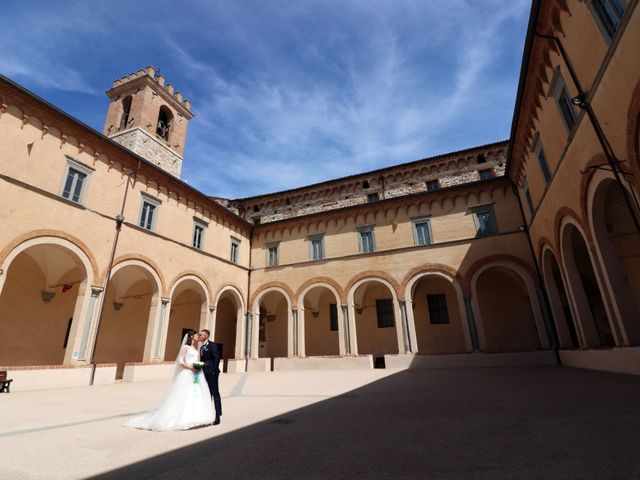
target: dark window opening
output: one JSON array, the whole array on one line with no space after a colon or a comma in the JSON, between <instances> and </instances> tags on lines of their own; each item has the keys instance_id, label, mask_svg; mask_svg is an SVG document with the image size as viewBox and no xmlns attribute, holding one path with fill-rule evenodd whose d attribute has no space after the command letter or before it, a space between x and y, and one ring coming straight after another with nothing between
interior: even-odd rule
<instances>
[{"instance_id":1,"label":"dark window opening","mask_svg":"<svg viewBox=\"0 0 640 480\"><path fill-rule=\"evenodd\" d=\"M69 318L67 327L63 343L63 348L67 348L68 341L72 324L72 318Z\"/></svg>"},{"instance_id":2,"label":"dark window opening","mask_svg":"<svg viewBox=\"0 0 640 480\"><path fill-rule=\"evenodd\" d=\"M439 182L436 178L436 180L431 180L426 182L426 185L427 191L435 191L439 189Z\"/></svg>"},{"instance_id":3,"label":"dark window opening","mask_svg":"<svg viewBox=\"0 0 640 480\"><path fill-rule=\"evenodd\" d=\"M482 180L487 180L493 178L493 173L492 169L484 169L486 170L480 170L479 172L481 181Z\"/></svg>"},{"instance_id":4,"label":"dark window opening","mask_svg":"<svg viewBox=\"0 0 640 480\"><path fill-rule=\"evenodd\" d=\"M368 181L366 180L365 179L362 183L362 188L365 189L371 188L370 187L370 185Z\"/></svg>"},{"instance_id":5,"label":"dark window opening","mask_svg":"<svg viewBox=\"0 0 640 480\"><path fill-rule=\"evenodd\" d=\"M163 105L160 108L156 130L156 134L168 142L170 138L170 132L173 120L173 116L171 112L167 107Z\"/></svg>"},{"instance_id":6,"label":"dark window opening","mask_svg":"<svg viewBox=\"0 0 640 480\"><path fill-rule=\"evenodd\" d=\"M367 194L367 199L368 203L373 203L379 201L379 194L377 193Z\"/></svg>"},{"instance_id":7,"label":"dark window opening","mask_svg":"<svg viewBox=\"0 0 640 480\"><path fill-rule=\"evenodd\" d=\"M394 327L395 325L393 307L393 299L376 299L376 308L378 328L383 328Z\"/></svg>"},{"instance_id":8,"label":"dark window opening","mask_svg":"<svg viewBox=\"0 0 640 480\"><path fill-rule=\"evenodd\" d=\"M485 163L487 160L485 154L478 154L477 158L477 162L478 164Z\"/></svg>"},{"instance_id":9,"label":"dark window opening","mask_svg":"<svg viewBox=\"0 0 640 480\"><path fill-rule=\"evenodd\" d=\"M427 300L430 323L433 324L448 324L450 323L446 299L446 295L442 294L427 294Z\"/></svg>"},{"instance_id":10,"label":"dark window opening","mask_svg":"<svg viewBox=\"0 0 640 480\"><path fill-rule=\"evenodd\" d=\"M123 99L122 103L123 109L123 113L121 119L120 125L119 126L119 130L126 129L128 126L132 101L132 97L129 95Z\"/></svg>"},{"instance_id":11,"label":"dark window opening","mask_svg":"<svg viewBox=\"0 0 640 480\"><path fill-rule=\"evenodd\" d=\"M330 307L330 331L338 331L338 315L337 304L331 302Z\"/></svg>"}]
</instances>

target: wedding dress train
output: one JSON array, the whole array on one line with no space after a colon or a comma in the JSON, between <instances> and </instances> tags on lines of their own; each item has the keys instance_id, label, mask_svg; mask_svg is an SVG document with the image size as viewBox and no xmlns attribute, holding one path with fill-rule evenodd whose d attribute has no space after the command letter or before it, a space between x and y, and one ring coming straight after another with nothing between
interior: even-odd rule
<instances>
[{"instance_id":1,"label":"wedding dress train","mask_svg":"<svg viewBox=\"0 0 640 480\"><path fill-rule=\"evenodd\" d=\"M211 424L215 418L209 389L203 372L198 372L197 376L193 371L180 367L181 363L191 365L199 360L199 353L193 346L183 345L177 360L178 369L169 391L158 409L132 418L124 426L147 430L159 431L184 430L201 425Z\"/></svg>"}]
</instances>

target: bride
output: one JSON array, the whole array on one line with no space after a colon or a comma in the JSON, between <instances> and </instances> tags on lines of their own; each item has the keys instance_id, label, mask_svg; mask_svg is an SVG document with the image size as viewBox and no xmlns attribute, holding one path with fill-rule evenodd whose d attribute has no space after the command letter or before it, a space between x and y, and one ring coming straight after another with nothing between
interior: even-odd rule
<instances>
[{"instance_id":1,"label":"bride","mask_svg":"<svg viewBox=\"0 0 640 480\"><path fill-rule=\"evenodd\" d=\"M193 367L195 362L199 362L199 354L194 345L199 339L198 333L190 329L183 339L182 346L176 361L176 370L169 390L158 409L130 419L125 426L154 431L184 430L201 425L209 425L213 422L214 416L210 393L204 373Z\"/></svg>"}]
</instances>

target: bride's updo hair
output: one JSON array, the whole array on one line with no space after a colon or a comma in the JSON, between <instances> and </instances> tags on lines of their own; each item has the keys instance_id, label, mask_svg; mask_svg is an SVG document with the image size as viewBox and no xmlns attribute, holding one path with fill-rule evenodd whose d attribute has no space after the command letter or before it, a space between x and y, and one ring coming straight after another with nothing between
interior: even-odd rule
<instances>
[{"instance_id":1,"label":"bride's updo hair","mask_svg":"<svg viewBox=\"0 0 640 480\"><path fill-rule=\"evenodd\" d=\"M190 329L186 332L187 338L187 345L192 345L193 343L193 338L196 333L198 333L191 329Z\"/></svg>"}]
</instances>

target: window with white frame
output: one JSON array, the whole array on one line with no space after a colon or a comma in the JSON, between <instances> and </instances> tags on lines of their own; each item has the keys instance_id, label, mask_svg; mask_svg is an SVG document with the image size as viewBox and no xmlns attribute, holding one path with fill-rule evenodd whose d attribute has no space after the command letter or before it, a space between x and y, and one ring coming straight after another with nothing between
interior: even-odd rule
<instances>
[{"instance_id":1,"label":"window with white frame","mask_svg":"<svg viewBox=\"0 0 640 480\"><path fill-rule=\"evenodd\" d=\"M139 221L139 226L143 228L151 231L155 230L155 226L158 212L160 204L160 201L143 194L142 199Z\"/></svg>"},{"instance_id":2,"label":"window with white frame","mask_svg":"<svg viewBox=\"0 0 640 480\"><path fill-rule=\"evenodd\" d=\"M611 40L618 29L625 9L625 0L590 0L589 6L599 28L607 40Z\"/></svg>"},{"instance_id":3,"label":"window with white frame","mask_svg":"<svg viewBox=\"0 0 640 480\"><path fill-rule=\"evenodd\" d=\"M577 113L574 106L571 101L571 96L570 96L565 82L560 71L559 67L556 67L552 78L548 95L549 96L554 98L558 107L564 124L568 131L571 131L577 119Z\"/></svg>"},{"instance_id":4,"label":"window with white frame","mask_svg":"<svg viewBox=\"0 0 640 480\"><path fill-rule=\"evenodd\" d=\"M273 243L268 245L267 246L267 266L271 267L279 265L278 264L278 248L279 244L277 243Z\"/></svg>"},{"instance_id":5,"label":"window with white frame","mask_svg":"<svg viewBox=\"0 0 640 480\"><path fill-rule=\"evenodd\" d=\"M192 246L198 249L202 249L204 245L205 232L207 227L206 223L199 220L194 220L192 240Z\"/></svg>"},{"instance_id":6,"label":"window with white frame","mask_svg":"<svg viewBox=\"0 0 640 480\"><path fill-rule=\"evenodd\" d=\"M231 263L238 263L239 255L239 250L240 240L233 237L231 237L230 259Z\"/></svg>"},{"instance_id":7,"label":"window with white frame","mask_svg":"<svg viewBox=\"0 0 640 480\"><path fill-rule=\"evenodd\" d=\"M546 158L546 156L542 144L539 133L536 133L534 140L532 144L532 152L536 155L545 183L547 183L552 179L552 174Z\"/></svg>"},{"instance_id":8,"label":"window with white frame","mask_svg":"<svg viewBox=\"0 0 640 480\"><path fill-rule=\"evenodd\" d=\"M321 260L325 258L324 247L324 234L313 235L309 236L310 248L310 260Z\"/></svg>"},{"instance_id":9,"label":"window with white frame","mask_svg":"<svg viewBox=\"0 0 640 480\"><path fill-rule=\"evenodd\" d=\"M76 203L82 203L84 199L84 194L87 188L88 180L92 170L89 166L85 166L74 160L67 158L67 165L61 191L61 196Z\"/></svg>"},{"instance_id":10,"label":"window with white frame","mask_svg":"<svg viewBox=\"0 0 640 480\"><path fill-rule=\"evenodd\" d=\"M477 237L482 237L491 236L497 234L497 227L493 207L494 206L490 205L483 205L471 208L471 210L476 228Z\"/></svg>"},{"instance_id":11,"label":"window with white frame","mask_svg":"<svg viewBox=\"0 0 640 480\"><path fill-rule=\"evenodd\" d=\"M431 236L430 217L419 217L412 219L412 221L414 240L415 245L429 245L432 243Z\"/></svg>"},{"instance_id":12,"label":"window with white frame","mask_svg":"<svg viewBox=\"0 0 640 480\"><path fill-rule=\"evenodd\" d=\"M365 225L357 228L359 239L359 253L370 253L375 252L375 248L374 225Z\"/></svg>"}]
</instances>

